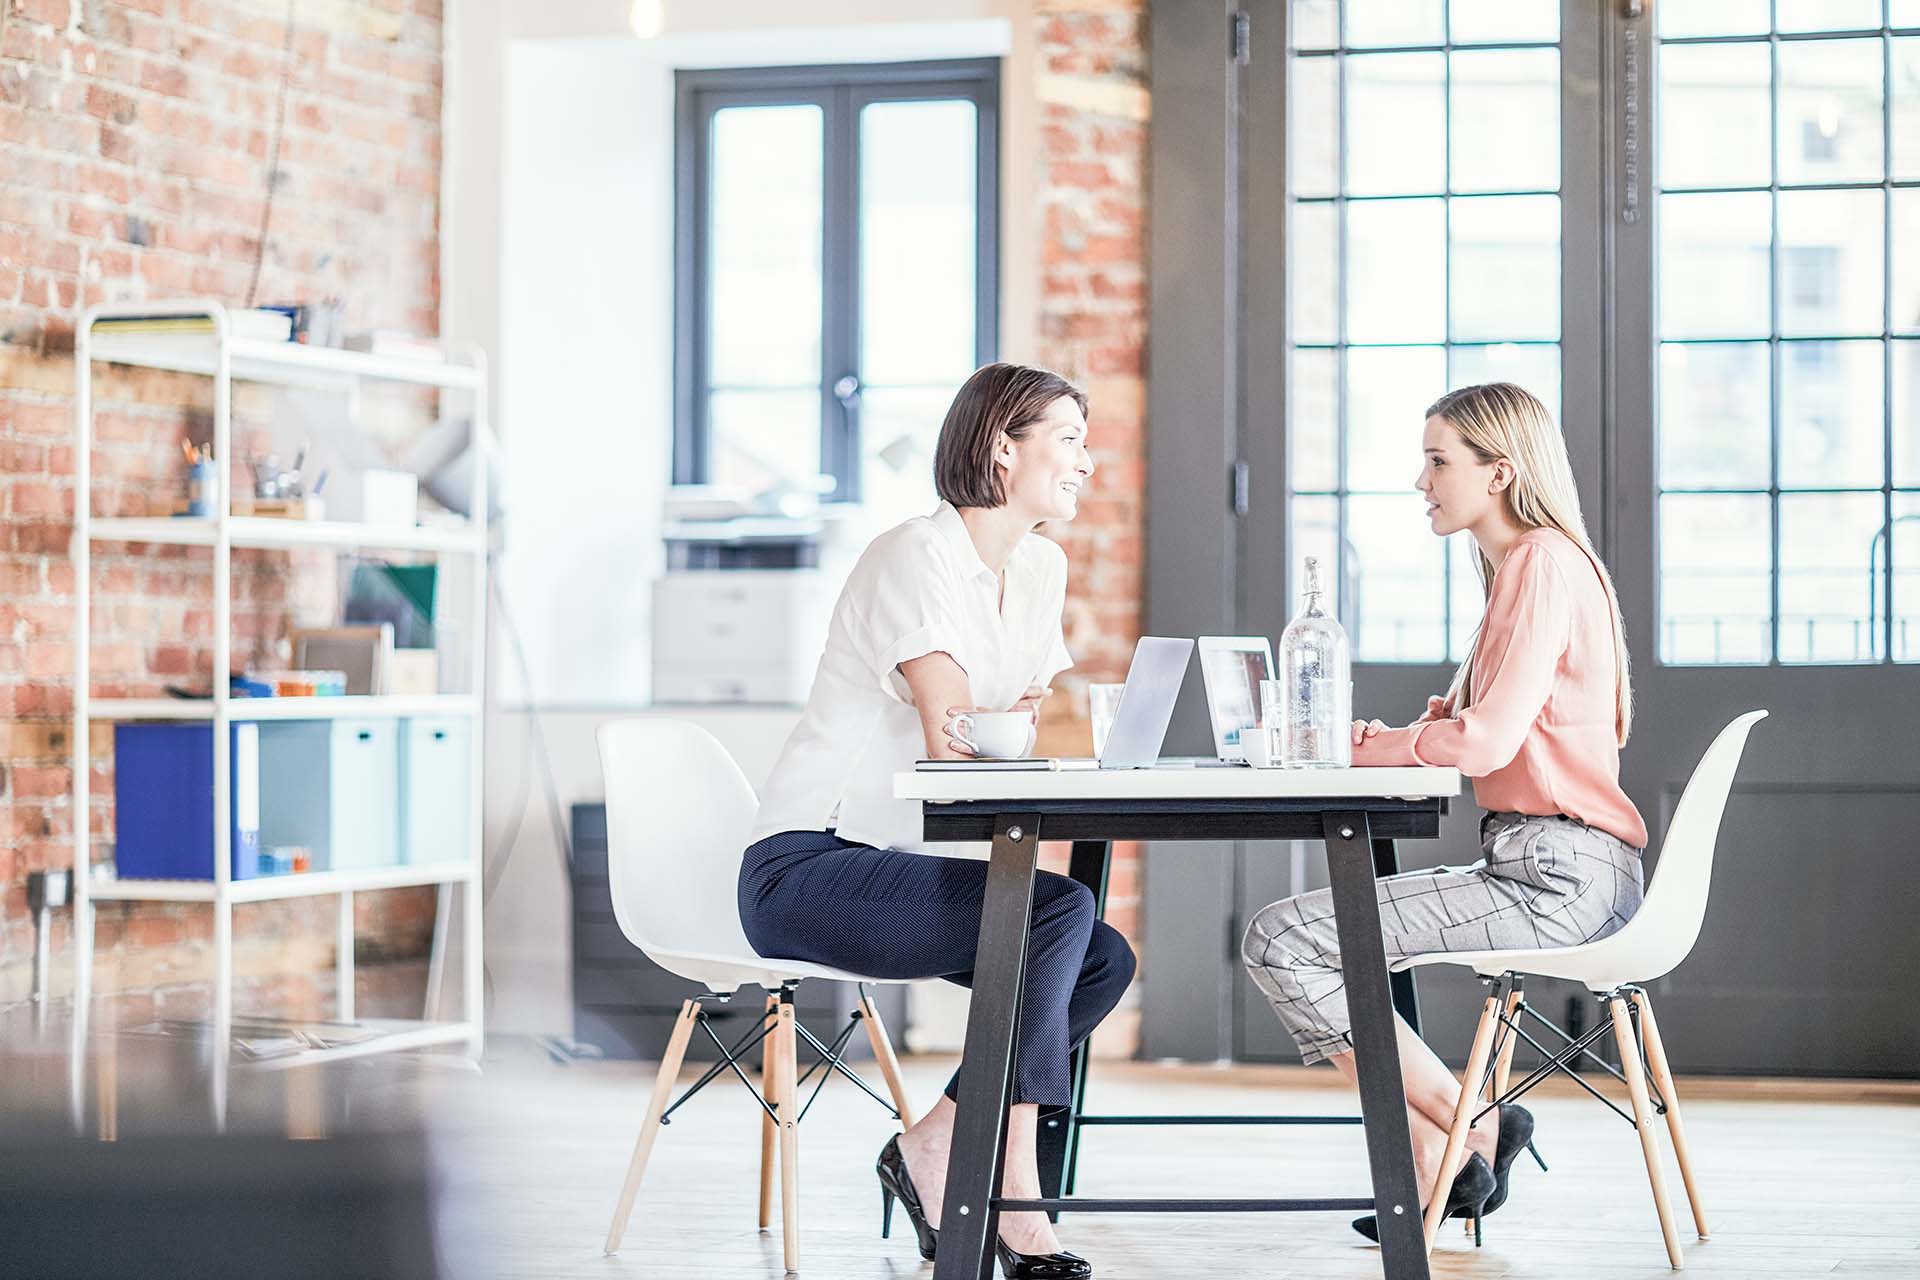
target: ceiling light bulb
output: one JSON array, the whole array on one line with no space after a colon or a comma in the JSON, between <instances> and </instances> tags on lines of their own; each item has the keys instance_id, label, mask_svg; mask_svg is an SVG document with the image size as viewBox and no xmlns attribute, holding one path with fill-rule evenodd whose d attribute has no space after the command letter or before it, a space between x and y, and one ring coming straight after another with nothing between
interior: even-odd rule
<instances>
[{"instance_id":1,"label":"ceiling light bulb","mask_svg":"<svg viewBox=\"0 0 1920 1280\"><path fill-rule=\"evenodd\" d=\"M650 39L660 35L664 25L664 0L633 0L629 15L629 24L634 35L642 39Z\"/></svg>"}]
</instances>

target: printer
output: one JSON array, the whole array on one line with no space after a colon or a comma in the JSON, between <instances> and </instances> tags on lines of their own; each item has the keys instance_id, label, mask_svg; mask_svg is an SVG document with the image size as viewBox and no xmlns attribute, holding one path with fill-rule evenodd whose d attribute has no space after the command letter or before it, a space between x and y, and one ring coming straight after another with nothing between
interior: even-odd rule
<instances>
[{"instance_id":1,"label":"printer","mask_svg":"<svg viewBox=\"0 0 1920 1280\"><path fill-rule=\"evenodd\" d=\"M653 589L653 698L660 703L744 703L797 705L805 701L823 647L838 582L821 564L821 546L828 524L815 503L742 500L715 493L711 486L678 486L670 492L662 533L666 546L666 567Z\"/></svg>"}]
</instances>

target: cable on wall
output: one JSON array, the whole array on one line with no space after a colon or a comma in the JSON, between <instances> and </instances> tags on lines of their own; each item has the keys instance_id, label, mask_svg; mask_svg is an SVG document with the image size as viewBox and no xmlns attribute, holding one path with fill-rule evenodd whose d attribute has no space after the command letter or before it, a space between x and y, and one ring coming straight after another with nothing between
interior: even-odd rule
<instances>
[{"instance_id":1,"label":"cable on wall","mask_svg":"<svg viewBox=\"0 0 1920 1280\"><path fill-rule=\"evenodd\" d=\"M265 247L277 185L279 161L293 61L293 40L296 0L288 0L286 17L284 22L281 76L277 92L276 115L270 143L262 211L246 305L251 308L257 304Z\"/></svg>"}]
</instances>

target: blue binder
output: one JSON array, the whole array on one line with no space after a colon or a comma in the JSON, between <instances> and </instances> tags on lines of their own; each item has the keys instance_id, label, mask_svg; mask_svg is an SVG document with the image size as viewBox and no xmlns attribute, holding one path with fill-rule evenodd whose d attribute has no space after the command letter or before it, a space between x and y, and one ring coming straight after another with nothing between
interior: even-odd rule
<instances>
[{"instance_id":1,"label":"blue binder","mask_svg":"<svg viewBox=\"0 0 1920 1280\"><path fill-rule=\"evenodd\" d=\"M120 724L115 729L116 868L121 879L213 879L214 861L212 724ZM231 724L232 879L249 879L260 875L258 729L255 723Z\"/></svg>"}]
</instances>

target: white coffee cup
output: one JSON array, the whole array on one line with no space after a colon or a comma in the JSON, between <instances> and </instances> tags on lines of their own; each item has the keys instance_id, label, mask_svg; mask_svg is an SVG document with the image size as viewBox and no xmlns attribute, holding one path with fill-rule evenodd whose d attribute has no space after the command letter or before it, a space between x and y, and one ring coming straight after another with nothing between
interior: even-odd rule
<instances>
[{"instance_id":1,"label":"white coffee cup","mask_svg":"<svg viewBox=\"0 0 1920 1280\"><path fill-rule=\"evenodd\" d=\"M1020 758L1031 750L1038 733L1034 716L1028 711L984 712L962 712L947 721L947 730L952 737L969 748L980 758Z\"/></svg>"}]
</instances>

